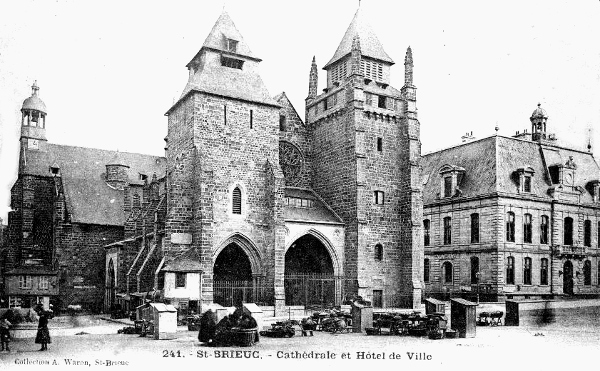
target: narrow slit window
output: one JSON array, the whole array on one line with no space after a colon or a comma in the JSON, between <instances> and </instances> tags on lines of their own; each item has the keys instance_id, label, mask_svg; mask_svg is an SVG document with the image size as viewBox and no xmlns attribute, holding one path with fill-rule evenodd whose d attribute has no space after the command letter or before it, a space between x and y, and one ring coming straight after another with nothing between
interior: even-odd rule
<instances>
[{"instance_id":1,"label":"narrow slit window","mask_svg":"<svg viewBox=\"0 0 600 371\"><path fill-rule=\"evenodd\" d=\"M232 199L232 210L233 214L241 214L241 191L239 187L237 187L233 190Z\"/></svg>"},{"instance_id":2,"label":"narrow slit window","mask_svg":"<svg viewBox=\"0 0 600 371\"><path fill-rule=\"evenodd\" d=\"M249 117L250 129L253 129L253 110L251 109L249 113Z\"/></svg>"},{"instance_id":3,"label":"narrow slit window","mask_svg":"<svg viewBox=\"0 0 600 371\"><path fill-rule=\"evenodd\" d=\"M223 110L224 120L224 124L227 125L227 105L223 105Z\"/></svg>"},{"instance_id":4,"label":"narrow slit window","mask_svg":"<svg viewBox=\"0 0 600 371\"><path fill-rule=\"evenodd\" d=\"M383 139L380 137L378 137L377 140L377 151L382 152L383 144Z\"/></svg>"}]
</instances>

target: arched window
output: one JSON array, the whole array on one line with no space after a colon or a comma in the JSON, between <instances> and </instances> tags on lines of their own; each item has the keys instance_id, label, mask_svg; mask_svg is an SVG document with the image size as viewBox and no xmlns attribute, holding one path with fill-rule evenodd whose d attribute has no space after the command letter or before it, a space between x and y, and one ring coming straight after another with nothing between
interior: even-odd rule
<instances>
[{"instance_id":1,"label":"arched window","mask_svg":"<svg viewBox=\"0 0 600 371\"><path fill-rule=\"evenodd\" d=\"M232 213L235 214L241 214L241 191L239 187L235 187L232 194Z\"/></svg>"},{"instance_id":2,"label":"arched window","mask_svg":"<svg viewBox=\"0 0 600 371\"><path fill-rule=\"evenodd\" d=\"M431 224L429 219L425 219L423 222L424 234L424 246L430 246L430 224Z\"/></svg>"},{"instance_id":3,"label":"arched window","mask_svg":"<svg viewBox=\"0 0 600 371\"><path fill-rule=\"evenodd\" d=\"M443 219L444 223L444 238L443 242L445 246L446 245L451 244L451 240L452 240L451 236L452 232L451 223L451 217L446 217Z\"/></svg>"},{"instance_id":4,"label":"arched window","mask_svg":"<svg viewBox=\"0 0 600 371\"><path fill-rule=\"evenodd\" d=\"M471 257L470 261L471 263L471 284L478 284L479 280L480 273L479 270L479 258L477 257Z\"/></svg>"},{"instance_id":5,"label":"arched window","mask_svg":"<svg viewBox=\"0 0 600 371\"><path fill-rule=\"evenodd\" d=\"M548 285L548 259L546 258L542 258L541 260L540 273L540 285Z\"/></svg>"},{"instance_id":6,"label":"arched window","mask_svg":"<svg viewBox=\"0 0 600 371\"><path fill-rule=\"evenodd\" d=\"M591 262L590 260L586 260L584 263L583 271L584 277L584 285L588 286L591 285Z\"/></svg>"},{"instance_id":7,"label":"arched window","mask_svg":"<svg viewBox=\"0 0 600 371\"><path fill-rule=\"evenodd\" d=\"M443 268L444 278L444 283L452 283L453 281L453 272L452 265L450 262L446 261L445 263L444 261L442 268Z\"/></svg>"},{"instance_id":8,"label":"arched window","mask_svg":"<svg viewBox=\"0 0 600 371\"><path fill-rule=\"evenodd\" d=\"M383 259L383 246L380 244L376 244L375 247L375 260L378 261L382 261Z\"/></svg>"},{"instance_id":9,"label":"arched window","mask_svg":"<svg viewBox=\"0 0 600 371\"><path fill-rule=\"evenodd\" d=\"M479 215L478 213L475 213L471 214L471 243L479 243Z\"/></svg>"},{"instance_id":10,"label":"arched window","mask_svg":"<svg viewBox=\"0 0 600 371\"><path fill-rule=\"evenodd\" d=\"M584 225L584 246L591 247L592 243L591 244L592 236L592 224L590 220L585 220Z\"/></svg>"},{"instance_id":11,"label":"arched window","mask_svg":"<svg viewBox=\"0 0 600 371\"><path fill-rule=\"evenodd\" d=\"M523 234L523 242L526 243L532 243L532 215L527 213L524 215Z\"/></svg>"},{"instance_id":12,"label":"arched window","mask_svg":"<svg viewBox=\"0 0 600 371\"><path fill-rule=\"evenodd\" d=\"M506 240L509 242L514 242L515 240L515 214L512 212L508 212L506 216Z\"/></svg>"},{"instance_id":13,"label":"arched window","mask_svg":"<svg viewBox=\"0 0 600 371\"><path fill-rule=\"evenodd\" d=\"M523 276L523 284L527 285L531 285L532 283L532 260L530 257L526 257L525 259L524 257Z\"/></svg>"},{"instance_id":14,"label":"arched window","mask_svg":"<svg viewBox=\"0 0 600 371\"><path fill-rule=\"evenodd\" d=\"M540 233L540 243L543 244L548 244L549 228L549 220L548 216L544 215L541 216Z\"/></svg>"},{"instance_id":15,"label":"arched window","mask_svg":"<svg viewBox=\"0 0 600 371\"><path fill-rule=\"evenodd\" d=\"M424 258L424 282L428 283L429 281L430 283L430 261L427 257L425 260Z\"/></svg>"},{"instance_id":16,"label":"arched window","mask_svg":"<svg viewBox=\"0 0 600 371\"><path fill-rule=\"evenodd\" d=\"M565 217L567 218L564 218L564 229L563 233L564 239L564 245L573 245L573 219L569 217Z\"/></svg>"},{"instance_id":17,"label":"arched window","mask_svg":"<svg viewBox=\"0 0 600 371\"><path fill-rule=\"evenodd\" d=\"M506 283L509 284L514 285L515 280L514 267L514 257L510 256L507 258L506 273Z\"/></svg>"}]
</instances>

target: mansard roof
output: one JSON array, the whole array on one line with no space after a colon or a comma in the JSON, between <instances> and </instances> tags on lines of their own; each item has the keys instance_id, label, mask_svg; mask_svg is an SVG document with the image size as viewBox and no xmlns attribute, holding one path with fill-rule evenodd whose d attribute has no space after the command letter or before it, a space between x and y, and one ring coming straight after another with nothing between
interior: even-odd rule
<instances>
[{"instance_id":1,"label":"mansard roof","mask_svg":"<svg viewBox=\"0 0 600 371\"><path fill-rule=\"evenodd\" d=\"M564 165L572 156L577 168L574 184L576 188L585 189L588 184L600 178L600 168L594 159L591 153L558 146L541 144L537 142L517 138L498 136L494 136L466 143L428 154L424 155L422 159L422 173L424 206L440 200L439 197L441 176L439 172L442 165L447 164L465 169L461 182L458 186L461 192L460 197L465 198L483 196L493 194L518 194L518 185L516 175L520 169L526 169L533 174L531 196L541 199L551 200L552 198L548 191L553 185L550 178L548 167L555 165ZM582 203L593 203L592 195L585 190L580 197Z\"/></svg>"},{"instance_id":2,"label":"mansard roof","mask_svg":"<svg viewBox=\"0 0 600 371\"><path fill-rule=\"evenodd\" d=\"M350 54L351 52L354 36L358 35L359 37L362 56L368 57L391 64L394 64L394 62L384 49L376 35L371 28L369 24L365 21L360 9L358 9L344 35L334 55L328 63L322 69L326 69L332 64Z\"/></svg>"},{"instance_id":3,"label":"mansard roof","mask_svg":"<svg viewBox=\"0 0 600 371\"><path fill-rule=\"evenodd\" d=\"M51 177L50 167L58 166L62 182L68 209L72 222L90 224L122 226L124 222L123 201L123 191L109 186L105 181L106 165L115 161L128 166L127 171L130 184L141 185L145 183L139 179L139 174L145 174L151 177L155 172L159 178L165 175L166 161L163 157L141 154L45 143L41 150L26 150L24 163L21 174Z\"/></svg>"}]
</instances>

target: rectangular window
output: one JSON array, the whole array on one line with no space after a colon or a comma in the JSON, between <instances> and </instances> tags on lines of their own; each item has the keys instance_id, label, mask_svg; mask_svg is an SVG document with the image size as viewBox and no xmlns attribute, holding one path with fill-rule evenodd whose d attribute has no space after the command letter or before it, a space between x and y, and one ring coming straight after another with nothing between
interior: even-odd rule
<instances>
[{"instance_id":1,"label":"rectangular window","mask_svg":"<svg viewBox=\"0 0 600 371\"><path fill-rule=\"evenodd\" d=\"M21 307L22 305L22 300L20 297L10 296L9 299L9 307L12 308L17 307Z\"/></svg>"},{"instance_id":2,"label":"rectangular window","mask_svg":"<svg viewBox=\"0 0 600 371\"><path fill-rule=\"evenodd\" d=\"M424 231L424 246L429 246L430 244L430 220L426 219L423 223Z\"/></svg>"},{"instance_id":3,"label":"rectangular window","mask_svg":"<svg viewBox=\"0 0 600 371\"><path fill-rule=\"evenodd\" d=\"M226 41L226 50L230 52L236 53L237 51L237 49L238 41L231 39L227 38Z\"/></svg>"},{"instance_id":4,"label":"rectangular window","mask_svg":"<svg viewBox=\"0 0 600 371\"><path fill-rule=\"evenodd\" d=\"M508 212L506 218L506 238L507 242L515 242L515 214L512 212Z\"/></svg>"},{"instance_id":5,"label":"rectangular window","mask_svg":"<svg viewBox=\"0 0 600 371\"><path fill-rule=\"evenodd\" d=\"M523 229L524 227L523 234L523 239L524 243L532 243L532 218L531 214L525 214L524 217L524 224Z\"/></svg>"},{"instance_id":6,"label":"rectangular window","mask_svg":"<svg viewBox=\"0 0 600 371\"><path fill-rule=\"evenodd\" d=\"M176 288L185 288L186 286L186 278L187 274L183 272L176 272L175 274L176 282L175 284Z\"/></svg>"},{"instance_id":7,"label":"rectangular window","mask_svg":"<svg viewBox=\"0 0 600 371\"><path fill-rule=\"evenodd\" d=\"M430 262L428 258L424 259L424 282L426 283L430 282Z\"/></svg>"},{"instance_id":8,"label":"rectangular window","mask_svg":"<svg viewBox=\"0 0 600 371\"><path fill-rule=\"evenodd\" d=\"M19 288L24 289L28 289L32 288L32 277L27 275L21 275L23 276L19 276Z\"/></svg>"},{"instance_id":9,"label":"rectangular window","mask_svg":"<svg viewBox=\"0 0 600 371\"><path fill-rule=\"evenodd\" d=\"M445 246L451 244L451 236L452 232L451 223L451 217L445 217L443 221L444 223L444 238L443 242Z\"/></svg>"},{"instance_id":10,"label":"rectangular window","mask_svg":"<svg viewBox=\"0 0 600 371\"><path fill-rule=\"evenodd\" d=\"M548 259L544 258L541 259L540 276L540 285L548 285Z\"/></svg>"},{"instance_id":11,"label":"rectangular window","mask_svg":"<svg viewBox=\"0 0 600 371\"><path fill-rule=\"evenodd\" d=\"M39 284L38 282L39 289L44 290L48 290L49 288L49 277L45 276L40 276L39 279Z\"/></svg>"},{"instance_id":12,"label":"rectangular window","mask_svg":"<svg viewBox=\"0 0 600 371\"><path fill-rule=\"evenodd\" d=\"M525 176L524 179L524 192L531 192L531 177L529 176Z\"/></svg>"},{"instance_id":13,"label":"rectangular window","mask_svg":"<svg viewBox=\"0 0 600 371\"><path fill-rule=\"evenodd\" d=\"M475 213L471 215L471 243L479 243L479 214Z\"/></svg>"},{"instance_id":14,"label":"rectangular window","mask_svg":"<svg viewBox=\"0 0 600 371\"><path fill-rule=\"evenodd\" d=\"M251 109L249 113L250 129L254 128L253 127L253 110Z\"/></svg>"},{"instance_id":15,"label":"rectangular window","mask_svg":"<svg viewBox=\"0 0 600 371\"><path fill-rule=\"evenodd\" d=\"M532 259L528 257L527 256L524 260L523 277L523 283L526 285L531 285L532 283Z\"/></svg>"},{"instance_id":16,"label":"rectangular window","mask_svg":"<svg viewBox=\"0 0 600 371\"><path fill-rule=\"evenodd\" d=\"M567 245L572 246L573 244L573 219L569 217L564 218L563 230L564 228L563 235L564 245Z\"/></svg>"},{"instance_id":17,"label":"rectangular window","mask_svg":"<svg viewBox=\"0 0 600 371\"><path fill-rule=\"evenodd\" d=\"M549 220L548 216L544 215L541 217L540 234L540 243L543 244L548 244Z\"/></svg>"},{"instance_id":18,"label":"rectangular window","mask_svg":"<svg viewBox=\"0 0 600 371\"><path fill-rule=\"evenodd\" d=\"M591 247L592 243L591 244L592 236L592 224L590 220L586 220L584 223L584 246L589 247Z\"/></svg>"},{"instance_id":19,"label":"rectangular window","mask_svg":"<svg viewBox=\"0 0 600 371\"><path fill-rule=\"evenodd\" d=\"M373 290L373 303L372 303L374 308L382 308L383 306L383 291L381 290Z\"/></svg>"},{"instance_id":20,"label":"rectangular window","mask_svg":"<svg viewBox=\"0 0 600 371\"><path fill-rule=\"evenodd\" d=\"M380 137L378 137L377 140L377 151L382 152L383 142L382 138Z\"/></svg>"},{"instance_id":21,"label":"rectangular window","mask_svg":"<svg viewBox=\"0 0 600 371\"><path fill-rule=\"evenodd\" d=\"M323 111L326 111L328 108L328 99L330 98L327 98L322 101L323 103Z\"/></svg>"},{"instance_id":22,"label":"rectangular window","mask_svg":"<svg viewBox=\"0 0 600 371\"><path fill-rule=\"evenodd\" d=\"M448 177L444 177L444 193L443 197L450 197L453 195L452 188L452 177L450 176L446 176Z\"/></svg>"},{"instance_id":23,"label":"rectangular window","mask_svg":"<svg viewBox=\"0 0 600 371\"><path fill-rule=\"evenodd\" d=\"M380 204L384 204L384 192L382 191L374 191L375 204L382 205Z\"/></svg>"},{"instance_id":24,"label":"rectangular window","mask_svg":"<svg viewBox=\"0 0 600 371\"><path fill-rule=\"evenodd\" d=\"M386 97L384 96L379 96L378 99L378 107L381 108L386 108Z\"/></svg>"},{"instance_id":25,"label":"rectangular window","mask_svg":"<svg viewBox=\"0 0 600 371\"><path fill-rule=\"evenodd\" d=\"M279 130L281 131L285 131L286 127L286 116L284 115L280 115L279 126Z\"/></svg>"},{"instance_id":26,"label":"rectangular window","mask_svg":"<svg viewBox=\"0 0 600 371\"><path fill-rule=\"evenodd\" d=\"M221 65L225 67L237 69L242 69L244 61L239 59L224 57L223 55L221 58Z\"/></svg>"},{"instance_id":27,"label":"rectangular window","mask_svg":"<svg viewBox=\"0 0 600 371\"><path fill-rule=\"evenodd\" d=\"M370 106L374 105L373 104L373 95L369 93L365 93L365 105Z\"/></svg>"},{"instance_id":28,"label":"rectangular window","mask_svg":"<svg viewBox=\"0 0 600 371\"><path fill-rule=\"evenodd\" d=\"M512 285L514 285L515 281L514 266L514 257L510 256L507 258L506 275L506 283Z\"/></svg>"}]
</instances>

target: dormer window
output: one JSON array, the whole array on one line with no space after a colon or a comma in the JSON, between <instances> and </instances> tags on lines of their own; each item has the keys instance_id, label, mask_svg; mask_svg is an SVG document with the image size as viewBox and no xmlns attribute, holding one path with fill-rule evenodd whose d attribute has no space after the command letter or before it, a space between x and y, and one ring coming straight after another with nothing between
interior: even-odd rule
<instances>
[{"instance_id":1,"label":"dormer window","mask_svg":"<svg viewBox=\"0 0 600 371\"><path fill-rule=\"evenodd\" d=\"M532 178L535 172L533 168L529 166L525 166L525 167L517 169L518 182L519 188L519 193L532 193Z\"/></svg>"},{"instance_id":2,"label":"dormer window","mask_svg":"<svg viewBox=\"0 0 600 371\"><path fill-rule=\"evenodd\" d=\"M593 202L598 203L600 202L600 180L593 180L588 183L587 187L591 194L593 199Z\"/></svg>"},{"instance_id":3,"label":"dormer window","mask_svg":"<svg viewBox=\"0 0 600 371\"><path fill-rule=\"evenodd\" d=\"M60 168L56 165L54 165L50 167L50 173L54 176L59 176L60 174Z\"/></svg>"},{"instance_id":4,"label":"dormer window","mask_svg":"<svg viewBox=\"0 0 600 371\"><path fill-rule=\"evenodd\" d=\"M147 175L145 174L139 173L139 180L142 181L146 181L147 179Z\"/></svg>"},{"instance_id":5,"label":"dormer window","mask_svg":"<svg viewBox=\"0 0 600 371\"><path fill-rule=\"evenodd\" d=\"M441 176L441 183L440 198L447 198L456 196L460 196L461 192L459 187L465 174L465 169L461 167L447 164L440 168L439 173Z\"/></svg>"},{"instance_id":6,"label":"dormer window","mask_svg":"<svg viewBox=\"0 0 600 371\"><path fill-rule=\"evenodd\" d=\"M452 178L451 176L447 176L445 177L444 178L444 192L443 197L450 197L453 195L452 188Z\"/></svg>"},{"instance_id":7,"label":"dormer window","mask_svg":"<svg viewBox=\"0 0 600 371\"><path fill-rule=\"evenodd\" d=\"M237 49L238 41L232 39L226 38L225 41L225 49L230 52L235 53L237 52Z\"/></svg>"}]
</instances>

